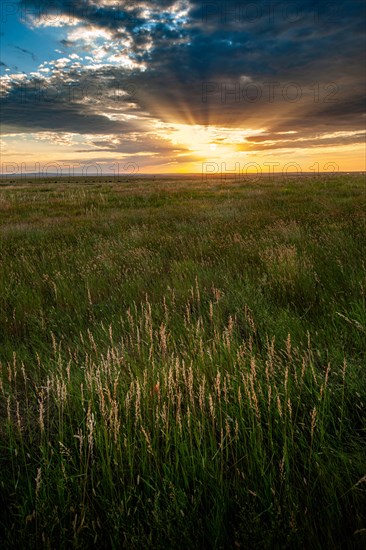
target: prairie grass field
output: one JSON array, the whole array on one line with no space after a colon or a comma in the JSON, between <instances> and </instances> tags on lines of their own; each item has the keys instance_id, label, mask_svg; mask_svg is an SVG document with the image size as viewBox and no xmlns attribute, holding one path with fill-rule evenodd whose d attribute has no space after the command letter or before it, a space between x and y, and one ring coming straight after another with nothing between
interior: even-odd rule
<instances>
[{"instance_id":1,"label":"prairie grass field","mask_svg":"<svg viewBox=\"0 0 366 550\"><path fill-rule=\"evenodd\" d=\"M364 175L321 176L202 181L200 177L151 177L0 180L0 548L195 549L359 549L366 547L366 193Z\"/></svg>"}]
</instances>

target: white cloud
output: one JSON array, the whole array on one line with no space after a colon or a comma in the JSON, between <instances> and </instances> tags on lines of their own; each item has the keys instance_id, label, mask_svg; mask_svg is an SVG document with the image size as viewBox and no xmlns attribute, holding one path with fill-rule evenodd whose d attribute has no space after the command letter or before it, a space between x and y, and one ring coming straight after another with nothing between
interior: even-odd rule
<instances>
[{"instance_id":1,"label":"white cloud","mask_svg":"<svg viewBox=\"0 0 366 550\"><path fill-rule=\"evenodd\" d=\"M50 10L50 13L45 13L35 16L29 15L27 18L27 23L30 25L28 26L37 28L42 27L56 27L74 26L79 25L82 21L74 16L58 13L52 13ZM52 10L52 3L50 8Z\"/></svg>"}]
</instances>

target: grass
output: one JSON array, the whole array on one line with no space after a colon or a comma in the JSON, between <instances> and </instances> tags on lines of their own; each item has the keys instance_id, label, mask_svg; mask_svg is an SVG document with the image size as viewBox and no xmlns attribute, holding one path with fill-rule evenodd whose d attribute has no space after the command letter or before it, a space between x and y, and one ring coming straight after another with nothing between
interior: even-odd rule
<instances>
[{"instance_id":1,"label":"grass","mask_svg":"<svg viewBox=\"0 0 366 550\"><path fill-rule=\"evenodd\" d=\"M286 549L363 548L366 542L366 440L365 435L366 371L366 197L363 176L342 176L244 181L190 178L65 180L4 181L0 182L0 545L5 548L225 548Z\"/></svg>"}]
</instances>

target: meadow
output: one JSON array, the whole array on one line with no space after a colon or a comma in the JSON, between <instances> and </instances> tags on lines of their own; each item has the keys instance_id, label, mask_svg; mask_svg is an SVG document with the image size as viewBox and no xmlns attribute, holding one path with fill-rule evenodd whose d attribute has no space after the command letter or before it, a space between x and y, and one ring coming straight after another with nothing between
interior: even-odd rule
<instances>
[{"instance_id":1,"label":"meadow","mask_svg":"<svg viewBox=\"0 0 366 550\"><path fill-rule=\"evenodd\" d=\"M341 549L366 547L366 193L364 175L345 175L203 181L198 177L34 179L0 180L0 548L253 549Z\"/></svg>"}]
</instances>

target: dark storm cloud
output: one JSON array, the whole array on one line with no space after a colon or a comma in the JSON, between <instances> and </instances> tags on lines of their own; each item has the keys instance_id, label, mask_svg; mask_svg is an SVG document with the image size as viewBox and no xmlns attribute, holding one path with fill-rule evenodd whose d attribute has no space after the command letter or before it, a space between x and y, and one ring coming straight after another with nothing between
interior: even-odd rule
<instances>
[{"instance_id":1,"label":"dark storm cloud","mask_svg":"<svg viewBox=\"0 0 366 550\"><path fill-rule=\"evenodd\" d=\"M111 112L118 110L114 106L117 100L113 93L109 79L102 80L104 76L103 70L99 74L99 85L95 86L95 81L86 71L82 74L70 72L66 74L62 71L58 71L50 80L36 78L15 83L2 101L2 128L4 133L34 132L41 131L58 131L85 134L112 134L142 131L144 125L139 121L128 122L114 120L101 113L101 102L106 113L109 107ZM129 95L126 91L127 102L124 102L124 110L129 111ZM128 90L129 83L125 82L122 86ZM121 83L115 82L114 87Z\"/></svg>"},{"instance_id":2,"label":"dark storm cloud","mask_svg":"<svg viewBox=\"0 0 366 550\"><path fill-rule=\"evenodd\" d=\"M251 128L267 127L270 132L296 131L308 140L321 133L360 129L364 128L362 93L365 76L363 62L364 29L363 25L364 3L359 0L330 3L296 0L270 4L267 0L249 3L233 1L182 1L164 0L144 2L121 1L115 8L100 1L54 0L51 7L46 2L24 0L20 3L27 12L36 14L54 13L78 18L86 28L95 27L107 30L122 49L127 38L131 40L127 54L137 62L145 64L145 70L127 70L122 67L105 67L102 77L112 90L122 80L130 79L134 86L133 109L136 114L146 114L164 121ZM29 131L42 128L90 133L116 133L124 124L110 119L100 112L126 111L126 106L105 99L105 105L92 109L89 104L72 99L34 108L29 104L19 105L19 93L14 88L5 99L7 124ZM71 50L79 44L64 37L62 44ZM178 7L189 8L185 16L178 16ZM81 66L77 78L84 78L86 71ZM55 75L60 81L66 77Z\"/></svg>"},{"instance_id":3,"label":"dark storm cloud","mask_svg":"<svg viewBox=\"0 0 366 550\"><path fill-rule=\"evenodd\" d=\"M44 103L38 107L33 103L31 108L25 103L17 103L12 101L13 97L8 97L3 100L2 132L7 133L17 133L26 132L49 131L79 133L111 134L119 132L128 131L128 125L111 121L107 117L89 112L84 109L80 109L77 105L50 102L48 106Z\"/></svg>"}]
</instances>

